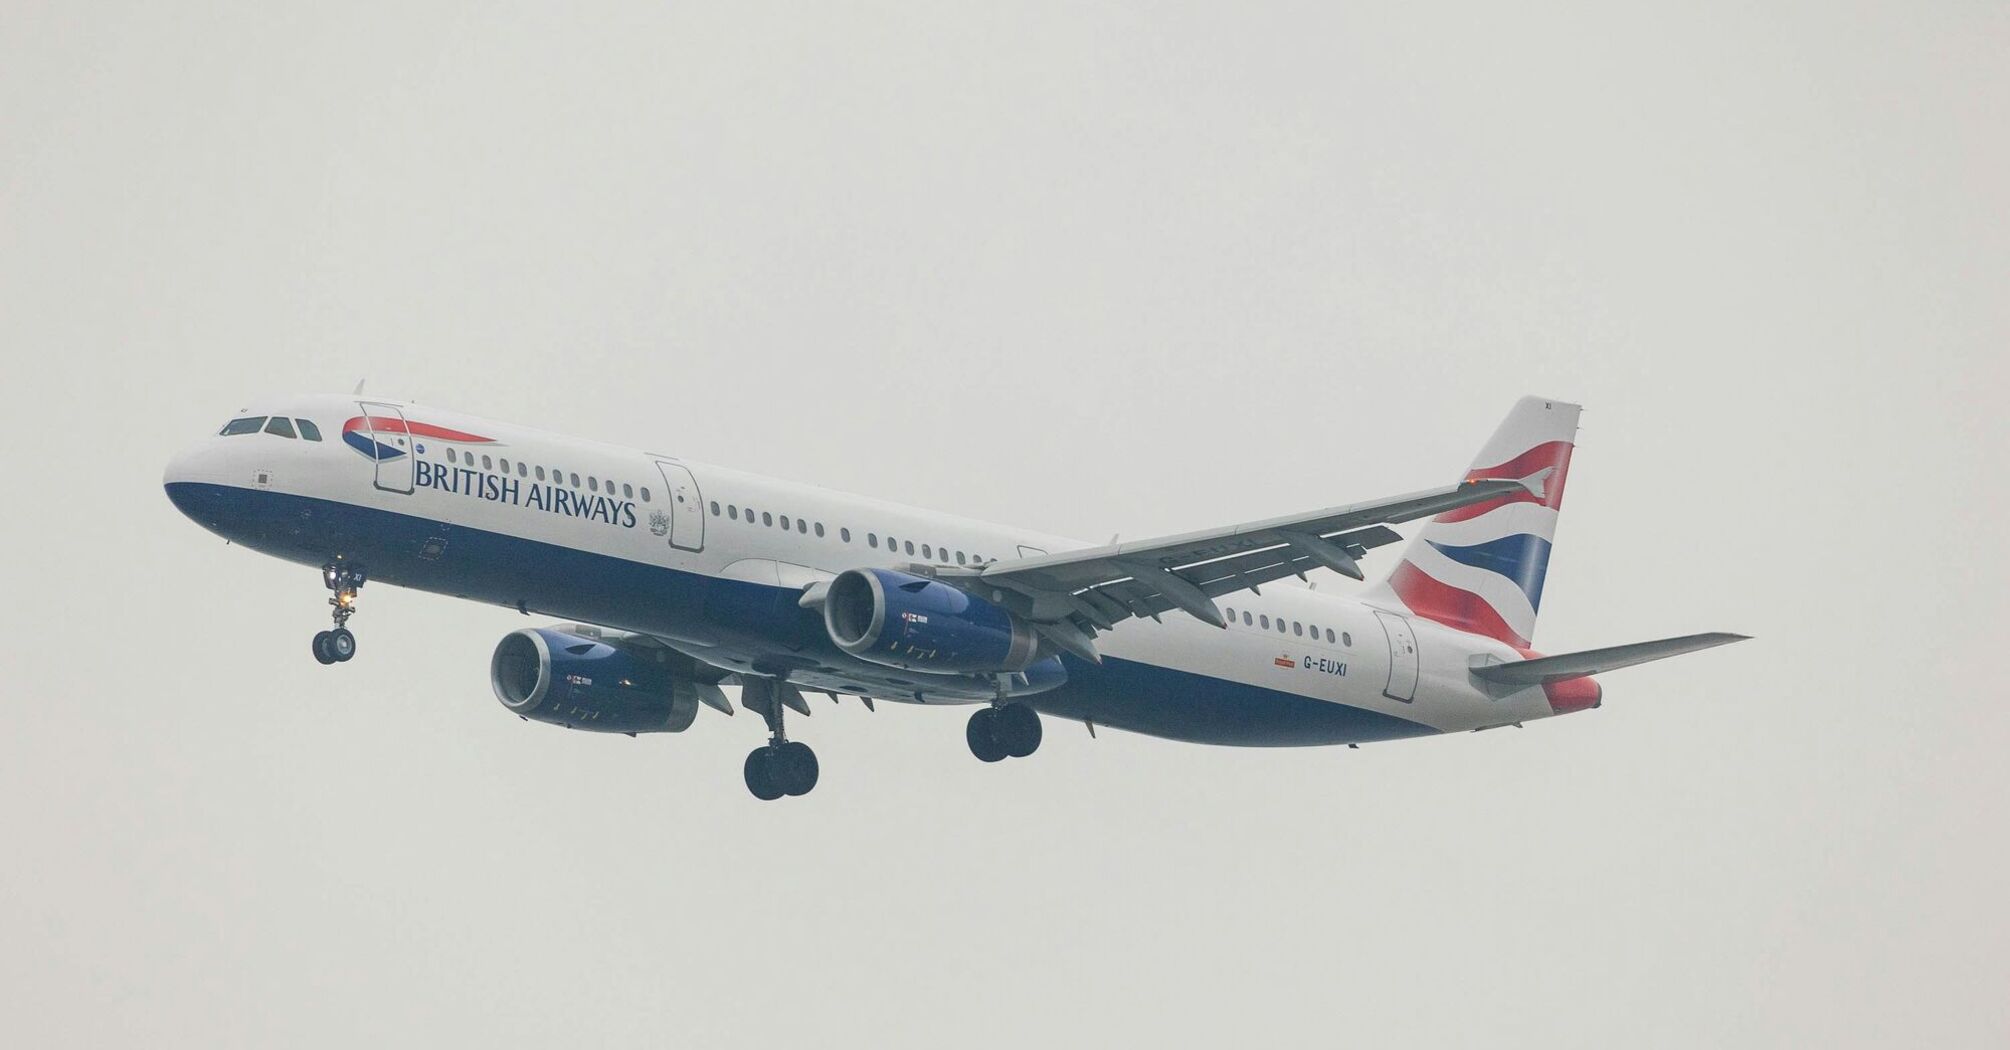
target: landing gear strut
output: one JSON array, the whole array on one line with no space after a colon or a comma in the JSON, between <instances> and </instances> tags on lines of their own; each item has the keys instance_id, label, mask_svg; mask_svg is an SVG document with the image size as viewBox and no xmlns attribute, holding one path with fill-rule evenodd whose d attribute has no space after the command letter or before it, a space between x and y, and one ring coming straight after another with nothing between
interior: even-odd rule
<instances>
[{"instance_id":1,"label":"landing gear strut","mask_svg":"<svg viewBox=\"0 0 2010 1050\"><path fill-rule=\"evenodd\" d=\"M1023 702L1013 702L980 709L971 716L966 729L966 740L973 754L982 761L992 763L1008 757L1025 757L1035 753L1042 739L1043 731L1039 717L1031 706Z\"/></svg>"},{"instance_id":2,"label":"landing gear strut","mask_svg":"<svg viewBox=\"0 0 2010 1050\"><path fill-rule=\"evenodd\" d=\"M751 793L763 801L772 801L784 796L802 796L812 790L818 781L819 765L814 752L806 743L787 740L783 718L787 704L782 693L795 688L786 682L769 679L752 679L743 683L743 705L765 716L770 733L770 743L749 753L743 768L746 784Z\"/></svg>"},{"instance_id":3,"label":"landing gear strut","mask_svg":"<svg viewBox=\"0 0 2010 1050\"><path fill-rule=\"evenodd\" d=\"M332 593L328 601L332 609L333 630L316 633L311 649L317 661L324 665L347 661L355 656L356 638L346 627L346 622L354 613L358 592L367 580L362 570L345 565L332 564L324 567L324 583Z\"/></svg>"}]
</instances>

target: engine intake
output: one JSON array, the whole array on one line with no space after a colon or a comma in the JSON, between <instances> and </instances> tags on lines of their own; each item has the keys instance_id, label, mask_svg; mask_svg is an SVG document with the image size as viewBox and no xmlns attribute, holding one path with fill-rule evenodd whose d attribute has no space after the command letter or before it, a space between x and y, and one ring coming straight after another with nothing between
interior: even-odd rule
<instances>
[{"instance_id":1,"label":"engine intake","mask_svg":"<svg viewBox=\"0 0 2010 1050\"><path fill-rule=\"evenodd\" d=\"M1002 607L935 580L884 568L865 568L842 572L829 585L823 609L826 629L833 642L845 652L868 662L926 673L957 674L1019 672L1031 666L1038 656L1038 637L1031 628Z\"/></svg>"},{"instance_id":2,"label":"engine intake","mask_svg":"<svg viewBox=\"0 0 2010 1050\"><path fill-rule=\"evenodd\" d=\"M551 628L534 628L512 632L500 641L491 659L491 684L502 705L524 718L580 730L615 733L682 732L695 720L702 685L641 654L602 641Z\"/></svg>"}]
</instances>

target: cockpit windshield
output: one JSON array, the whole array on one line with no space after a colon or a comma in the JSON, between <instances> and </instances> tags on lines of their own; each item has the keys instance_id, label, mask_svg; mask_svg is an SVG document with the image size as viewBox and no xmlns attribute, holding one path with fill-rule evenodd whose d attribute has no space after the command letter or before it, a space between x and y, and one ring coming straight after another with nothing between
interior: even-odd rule
<instances>
[{"instance_id":1,"label":"cockpit windshield","mask_svg":"<svg viewBox=\"0 0 2010 1050\"><path fill-rule=\"evenodd\" d=\"M307 419L278 416L251 416L232 420L221 429L220 436L234 436L261 432L288 439L298 438L318 442L324 439L317 425Z\"/></svg>"}]
</instances>

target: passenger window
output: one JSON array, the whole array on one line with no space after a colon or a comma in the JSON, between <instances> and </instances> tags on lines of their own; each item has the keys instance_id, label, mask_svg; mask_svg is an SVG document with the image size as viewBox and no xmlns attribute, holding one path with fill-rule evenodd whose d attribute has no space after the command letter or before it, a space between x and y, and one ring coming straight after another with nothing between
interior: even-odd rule
<instances>
[{"instance_id":1,"label":"passenger window","mask_svg":"<svg viewBox=\"0 0 2010 1050\"><path fill-rule=\"evenodd\" d=\"M488 470L492 469L492 462L491 457L484 455L482 457L482 470Z\"/></svg>"},{"instance_id":2,"label":"passenger window","mask_svg":"<svg viewBox=\"0 0 2010 1050\"><path fill-rule=\"evenodd\" d=\"M634 494L632 484L622 483L623 499L634 499ZM716 508L714 512L716 515Z\"/></svg>"},{"instance_id":3,"label":"passenger window","mask_svg":"<svg viewBox=\"0 0 2010 1050\"><path fill-rule=\"evenodd\" d=\"M912 540L906 541L904 545L905 553L911 556L915 554L915 546Z\"/></svg>"},{"instance_id":4,"label":"passenger window","mask_svg":"<svg viewBox=\"0 0 2010 1050\"><path fill-rule=\"evenodd\" d=\"M1324 631L1326 641L1330 644L1336 641L1333 630L1329 628Z\"/></svg>"},{"instance_id":5,"label":"passenger window","mask_svg":"<svg viewBox=\"0 0 2010 1050\"><path fill-rule=\"evenodd\" d=\"M519 477L527 477L529 472L525 464L521 460L517 464L517 472Z\"/></svg>"},{"instance_id":6,"label":"passenger window","mask_svg":"<svg viewBox=\"0 0 2010 1050\"><path fill-rule=\"evenodd\" d=\"M763 512L761 516L763 525L765 526L772 527L774 522L771 513L767 512Z\"/></svg>"},{"instance_id":7,"label":"passenger window","mask_svg":"<svg viewBox=\"0 0 2010 1050\"><path fill-rule=\"evenodd\" d=\"M847 543L851 542L851 535L848 528L841 527L840 532L840 538L842 542Z\"/></svg>"},{"instance_id":8,"label":"passenger window","mask_svg":"<svg viewBox=\"0 0 2010 1050\"><path fill-rule=\"evenodd\" d=\"M545 480L546 475L545 470L542 466L535 467L535 480L541 482Z\"/></svg>"},{"instance_id":9,"label":"passenger window","mask_svg":"<svg viewBox=\"0 0 2010 1050\"><path fill-rule=\"evenodd\" d=\"M933 557L930 545L923 543L921 549L921 554L923 558L929 558Z\"/></svg>"},{"instance_id":10,"label":"passenger window","mask_svg":"<svg viewBox=\"0 0 2010 1050\"><path fill-rule=\"evenodd\" d=\"M1352 643L1351 638L1351 634L1348 632L1342 632L1340 638L1343 646L1351 647Z\"/></svg>"},{"instance_id":11,"label":"passenger window","mask_svg":"<svg viewBox=\"0 0 2010 1050\"><path fill-rule=\"evenodd\" d=\"M248 417L232 420L219 432L220 436L233 436L259 432L264 425L267 417Z\"/></svg>"},{"instance_id":12,"label":"passenger window","mask_svg":"<svg viewBox=\"0 0 2010 1050\"><path fill-rule=\"evenodd\" d=\"M877 534L868 532L868 543L870 548L877 549L879 545Z\"/></svg>"},{"instance_id":13,"label":"passenger window","mask_svg":"<svg viewBox=\"0 0 2010 1050\"><path fill-rule=\"evenodd\" d=\"M964 552L958 551L955 554L955 558L958 565L962 565L966 564L966 560Z\"/></svg>"},{"instance_id":14,"label":"passenger window","mask_svg":"<svg viewBox=\"0 0 2010 1050\"><path fill-rule=\"evenodd\" d=\"M898 553L898 542L893 536L889 535L886 539L886 546L888 551Z\"/></svg>"},{"instance_id":15,"label":"passenger window","mask_svg":"<svg viewBox=\"0 0 2010 1050\"><path fill-rule=\"evenodd\" d=\"M1246 609L1242 614L1242 621L1246 627L1252 624L1252 616Z\"/></svg>"},{"instance_id":16,"label":"passenger window","mask_svg":"<svg viewBox=\"0 0 2010 1050\"><path fill-rule=\"evenodd\" d=\"M1293 635L1302 637L1304 632L1302 623L1298 621L1292 621Z\"/></svg>"},{"instance_id":17,"label":"passenger window","mask_svg":"<svg viewBox=\"0 0 2010 1050\"><path fill-rule=\"evenodd\" d=\"M317 425L309 420L303 418L296 420L300 437L305 440L317 442L323 440Z\"/></svg>"},{"instance_id":18,"label":"passenger window","mask_svg":"<svg viewBox=\"0 0 2010 1050\"><path fill-rule=\"evenodd\" d=\"M1281 634L1286 632L1287 628L1286 623L1281 617L1276 622L1276 628Z\"/></svg>"},{"instance_id":19,"label":"passenger window","mask_svg":"<svg viewBox=\"0 0 2010 1050\"><path fill-rule=\"evenodd\" d=\"M790 528L790 520L787 515L782 515L780 518L780 527L785 531Z\"/></svg>"},{"instance_id":20,"label":"passenger window","mask_svg":"<svg viewBox=\"0 0 2010 1050\"><path fill-rule=\"evenodd\" d=\"M647 503L651 501L650 490L645 486L640 491L641 498L642 502Z\"/></svg>"},{"instance_id":21,"label":"passenger window","mask_svg":"<svg viewBox=\"0 0 2010 1050\"><path fill-rule=\"evenodd\" d=\"M290 439L296 438L296 434L290 420L285 417L272 417L264 429L266 433Z\"/></svg>"},{"instance_id":22,"label":"passenger window","mask_svg":"<svg viewBox=\"0 0 2010 1050\"><path fill-rule=\"evenodd\" d=\"M814 534L820 538L824 535L824 529L821 523L816 523L814 527ZM800 520L799 522L799 532L803 531Z\"/></svg>"},{"instance_id":23,"label":"passenger window","mask_svg":"<svg viewBox=\"0 0 2010 1050\"><path fill-rule=\"evenodd\" d=\"M709 506L710 512L714 517L720 516L721 512L721 507L720 503L716 501L712 501Z\"/></svg>"},{"instance_id":24,"label":"passenger window","mask_svg":"<svg viewBox=\"0 0 2010 1050\"><path fill-rule=\"evenodd\" d=\"M599 483L596 477L589 475L587 479L588 487L591 492L599 492Z\"/></svg>"},{"instance_id":25,"label":"passenger window","mask_svg":"<svg viewBox=\"0 0 2010 1050\"><path fill-rule=\"evenodd\" d=\"M579 476L575 473L569 474L570 485L575 488L579 488L581 484Z\"/></svg>"},{"instance_id":26,"label":"passenger window","mask_svg":"<svg viewBox=\"0 0 2010 1050\"><path fill-rule=\"evenodd\" d=\"M1270 626L1270 622L1269 618L1266 614L1259 617L1261 629L1262 628L1267 630Z\"/></svg>"},{"instance_id":27,"label":"passenger window","mask_svg":"<svg viewBox=\"0 0 2010 1050\"><path fill-rule=\"evenodd\" d=\"M505 474L510 473L510 463L505 457L499 460L501 472Z\"/></svg>"},{"instance_id":28,"label":"passenger window","mask_svg":"<svg viewBox=\"0 0 2010 1050\"><path fill-rule=\"evenodd\" d=\"M1226 617L1231 623L1235 621L1237 615L1235 610L1231 606L1226 609Z\"/></svg>"}]
</instances>

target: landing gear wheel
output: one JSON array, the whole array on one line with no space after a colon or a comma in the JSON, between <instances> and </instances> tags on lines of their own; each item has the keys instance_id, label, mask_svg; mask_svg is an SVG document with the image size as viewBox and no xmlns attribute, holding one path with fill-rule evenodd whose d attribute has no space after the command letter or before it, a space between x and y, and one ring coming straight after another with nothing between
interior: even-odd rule
<instances>
[{"instance_id":1,"label":"landing gear wheel","mask_svg":"<svg viewBox=\"0 0 2010 1050\"><path fill-rule=\"evenodd\" d=\"M770 734L769 743L747 756L744 773L750 792L766 802L785 795L801 796L812 790L819 780L819 763L809 745L787 739L784 727L784 712L791 704L804 711L799 692L783 678L749 677L742 681L742 705L763 715Z\"/></svg>"},{"instance_id":2,"label":"landing gear wheel","mask_svg":"<svg viewBox=\"0 0 2010 1050\"><path fill-rule=\"evenodd\" d=\"M1008 752L997 737L998 710L987 707L974 712L966 727L966 740L971 751L980 761L994 764L1008 756Z\"/></svg>"},{"instance_id":3,"label":"landing gear wheel","mask_svg":"<svg viewBox=\"0 0 2010 1050\"><path fill-rule=\"evenodd\" d=\"M316 635L313 648L316 659L323 664L343 662L353 658L356 648L355 636L346 629L346 622L355 612L357 593L366 581L366 575L360 568L344 563L334 563L323 567L324 584L332 594L328 601L334 628Z\"/></svg>"},{"instance_id":4,"label":"landing gear wheel","mask_svg":"<svg viewBox=\"0 0 2010 1050\"><path fill-rule=\"evenodd\" d=\"M775 779L786 795L793 796L803 796L815 787L819 776L819 764L813 751L809 746L799 741L789 741L776 746L776 759L770 764L776 775Z\"/></svg>"},{"instance_id":5,"label":"landing gear wheel","mask_svg":"<svg viewBox=\"0 0 2010 1050\"><path fill-rule=\"evenodd\" d=\"M1030 705L1021 702L1009 704L996 710L992 733L1007 755L1017 758L1030 757L1038 748L1044 736L1040 718Z\"/></svg>"},{"instance_id":6,"label":"landing gear wheel","mask_svg":"<svg viewBox=\"0 0 2010 1050\"><path fill-rule=\"evenodd\" d=\"M743 768L745 780L749 791L757 798L764 801L772 801L780 798L784 793L774 776L778 748L772 745L759 748L749 753Z\"/></svg>"}]
</instances>

